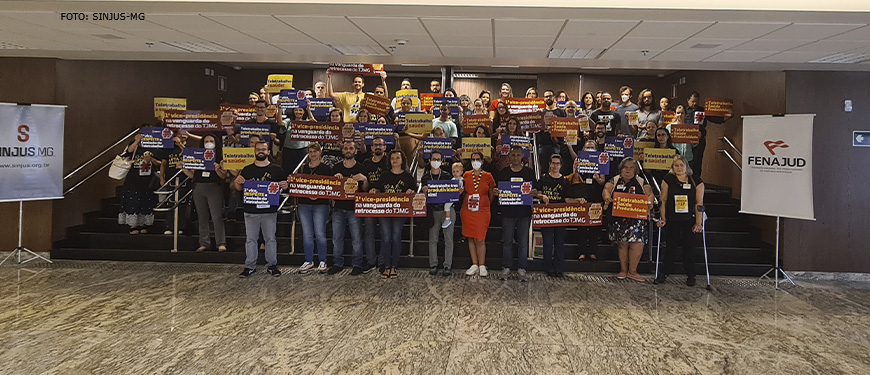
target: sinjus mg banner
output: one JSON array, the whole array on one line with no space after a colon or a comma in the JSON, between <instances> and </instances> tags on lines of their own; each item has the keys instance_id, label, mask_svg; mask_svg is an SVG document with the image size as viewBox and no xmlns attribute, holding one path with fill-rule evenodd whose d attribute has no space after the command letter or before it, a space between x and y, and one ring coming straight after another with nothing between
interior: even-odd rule
<instances>
[{"instance_id":1,"label":"sinjus mg banner","mask_svg":"<svg viewBox=\"0 0 870 375\"><path fill-rule=\"evenodd\" d=\"M14 201L59 199L63 197L63 148L65 107L49 105L20 105L0 103L0 170L0 201Z\"/></svg>"},{"instance_id":2,"label":"sinjus mg banner","mask_svg":"<svg viewBox=\"0 0 870 375\"><path fill-rule=\"evenodd\" d=\"M743 141L741 213L814 220L812 165L812 142L814 114L800 115L772 116L743 116Z\"/></svg>"}]
</instances>

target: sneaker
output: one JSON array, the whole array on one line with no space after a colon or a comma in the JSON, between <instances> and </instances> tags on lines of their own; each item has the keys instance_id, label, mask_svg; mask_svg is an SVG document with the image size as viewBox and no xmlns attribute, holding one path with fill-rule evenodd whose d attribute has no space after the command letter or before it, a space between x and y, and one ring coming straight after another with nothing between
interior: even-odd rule
<instances>
[{"instance_id":1,"label":"sneaker","mask_svg":"<svg viewBox=\"0 0 870 375\"><path fill-rule=\"evenodd\" d=\"M255 269L245 268L239 276L241 278L247 278L255 274Z\"/></svg>"},{"instance_id":2,"label":"sneaker","mask_svg":"<svg viewBox=\"0 0 870 375\"><path fill-rule=\"evenodd\" d=\"M442 275L446 277L451 275L452 273L451 268L449 267L444 267L443 272L442 270Z\"/></svg>"},{"instance_id":3,"label":"sneaker","mask_svg":"<svg viewBox=\"0 0 870 375\"><path fill-rule=\"evenodd\" d=\"M312 269L314 265L313 262L305 262L299 267L299 271L304 273Z\"/></svg>"},{"instance_id":4,"label":"sneaker","mask_svg":"<svg viewBox=\"0 0 870 375\"><path fill-rule=\"evenodd\" d=\"M528 281L528 277L525 269L519 268L517 274L518 272L518 277L521 282L526 282Z\"/></svg>"},{"instance_id":5,"label":"sneaker","mask_svg":"<svg viewBox=\"0 0 870 375\"><path fill-rule=\"evenodd\" d=\"M162 233L165 235L172 235L173 233L173 231L171 230L166 230Z\"/></svg>"},{"instance_id":6,"label":"sneaker","mask_svg":"<svg viewBox=\"0 0 870 375\"><path fill-rule=\"evenodd\" d=\"M429 271L429 274L433 276L436 275L437 275L438 271L437 272L437 267L431 267Z\"/></svg>"},{"instance_id":7,"label":"sneaker","mask_svg":"<svg viewBox=\"0 0 870 375\"><path fill-rule=\"evenodd\" d=\"M504 267L500 274L500 279L503 280L507 280L510 278L511 272L510 268Z\"/></svg>"},{"instance_id":8,"label":"sneaker","mask_svg":"<svg viewBox=\"0 0 870 375\"><path fill-rule=\"evenodd\" d=\"M183 235L184 233L184 231L183 230L179 230L178 233L179 235Z\"/></svg>"},{"instance_id":9,"label":"sneaker","mask_svg":"<svg viewBox=\"0 0 870 375\"><path fill-rule=\"evenodd\" d=\"M362 272L363 274L367 274L371 272L375 269L375 266L373 265L364 264L362 268Z\"/></svg>"},{"instance_id":10,"label":"sneaker","mask_svg":"<svg viewBox=\"0 0 870 375\"><path fill-rule=\"evenodd\" d=\"M329 275L334 275L342 271L343 269L343 267L338 267L334 266L332 267L331 267L325 272Z\"/></svg>"},{"instance_id":11,"label":"sneaker","mask_svg":"<svg viewBox=\"0 0 870 375\"><path fill-rule=\"evenodd\" d=\"M360 275L364 273L363 269L360 267L353 267L353 268L350 274L352 276L356 276Z\"/></svg>"},{"instance_id":12,"label":"sneaker","mask_svg":"<svg viewBox=\"0 0 870 375\"><path fill-rule=\"evenodd\" d=\"M690 276L687 278L686 285L691 287L696 285L696 280L695 276Z\"/></svg>"},{"instance_id":13,"label":"sneaker","mask_svg":"<svg viewBox=\"0 0 870 375\"><path fill-rule=\"evenodd\" d=\"M327 272L327 266L326 262L321 261L319 264L318 269L317 267L318 272L323 273Z\"/></svg>"},{"instance_id":14,"label":"sneaker","mask_svg":"<svg viewBox=\"0 0 870 375\"><path fill-rule=\"evenodd\" d=\"M464 273L468 276L472 276L478 273L479 269L480 268L476 265L473 265Z\"/></svg>"},{"instance_id":15,"label":"sneaker","mask_svg":"<svg viewBox=\"0 0 870 375\"><path fill-rule=\"evenodd\" d=\"M446 218L443 223L442 222L441 228L448 228L452 224L452 220L450 218Z\"/></svg>"},{"instance_id":16,"label":"sneaker","mask_svg":"<svg viewBox=\"0 0 870 375\"><path fill-rule=\"evenodd\" d=\"M267 268L267 273L268 273L274 277L280 277L282 273L281 272L278 268L277 266L272 266Z\"/></svg>"},{"instance_id":17,"label":"sneaker","mask_svg":"<svg viewBox=\"0 0 870 375\"><path fill-rule=\"evenodd\" d=\"M479 276L482 277L486 277L488 276L488 272L486 268L486 266L480 266L479 269Z\"/></svg>"}]
</instances>

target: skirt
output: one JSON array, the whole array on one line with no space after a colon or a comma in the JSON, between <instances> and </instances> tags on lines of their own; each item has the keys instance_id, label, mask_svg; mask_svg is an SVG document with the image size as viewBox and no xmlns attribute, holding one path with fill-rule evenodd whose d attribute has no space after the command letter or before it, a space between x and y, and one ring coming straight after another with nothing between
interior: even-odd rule
<instances>
[{"instance_id":1,"label":"skirt","mask_svg":"<svg viewBox=\"0 0 870 375\"><path fill-rule=\"evenodd\" d=\"M153 208L157 205L157 197L150 188L128 188L126 187L122 189L120 197L121 203L121 211L119 214L118 223L132 227L152 226L154 220Z\"/></svg>"},{"instance_id":2,"label":"skirt","mask_svg":"<svg viewBox=\"0 0 870 375\"><path fill-rule=\"evenodd\" d=\"M647 243L649 235L649 224L647 220L632 219L624 218L619 218L613 217L608 229L608 234L610 241L615 243L620 242L636 243L641 242L645 244Z\"/></svg>"}]
</instances>

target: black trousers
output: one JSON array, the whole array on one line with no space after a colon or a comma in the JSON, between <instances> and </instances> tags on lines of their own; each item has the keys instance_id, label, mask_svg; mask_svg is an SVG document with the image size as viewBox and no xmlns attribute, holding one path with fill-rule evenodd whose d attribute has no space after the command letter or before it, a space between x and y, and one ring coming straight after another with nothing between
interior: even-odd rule
<instances>
[{"instance_id":1,"label":"black trousers","mask_svg":"<svg viewBox=\"0 0 870 375\"><path fill-rule=\"evenodd\" d=\"M601 236L602 231L600 226L595 226L591 227L578 227L575 233L577 244L578 244L579 254L592 255L597 255L597 251Z\"/></svg>"},{"instance_id":2,"label":"black trousers","mask_svg":"<svg viewBox=\"0 0 870 375\"><path fill-rule=\"evenodd\" d=\"M673 266L674 258L678 247L682 247L682 258L685 272L687 276L694 277L696 274L695 267L694 244L698 235L692 232L692 228L694 224L694 219L682 221L667 221L665 234L667 238L667 247L662 248L664 261L661 274L665 275L669 275Z\"/></svg>"}]
</instances>

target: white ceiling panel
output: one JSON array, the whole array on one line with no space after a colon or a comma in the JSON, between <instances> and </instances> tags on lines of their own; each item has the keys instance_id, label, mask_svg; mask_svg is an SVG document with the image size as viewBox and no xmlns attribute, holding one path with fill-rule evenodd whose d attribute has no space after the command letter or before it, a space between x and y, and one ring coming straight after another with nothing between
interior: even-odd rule
<instances>
[{"instance_id":1,"label":"white ceiling panel","mask_svg":"<svg viewBox=\"0 0 870 375\"><path fill-rule=\"evenodd\" d=\"M176 30L185 31L226 31L230 29L216 22L197 14L148 14L147 20Z\"/></svg>"},{"instance_id":2,"label":"white ceiling panel","mask_svg":"<svg viewBox=\"0 0 870 375\"><path fill-rule=\"evenodd\" d=\"M821 41L815 42L789 50L789 52L825 52L829 54L840 52L845 52L864 47L870 46L870 41L866 40L862 41L850 41L828 40L823 40Z\"/></svg>"},{"instance_id":3,"label":"white ceiling panel","mask_svg":"<svg viewBox=\"0 0 870 375\"><path fill-rule=\"evenodd\" d=\"M701 61L719 52L716 50L705 49L685 50L672 50L674 49L665 51L652 59L652 61Z\"/></svg>"},{"instance_id":4,"label":"white ceiling panel","mask_svg":"<svg viewBox=\"0 0 870 375\"><path fill-rule=\"evenodd\" d=\"M14 42L30 48L30 49L45 50L72 51L88 51L89 49L85 47L82 47L68 43L58 42L46 40L29 40L25 41L18 41Z\"/></svg>"},{"instance_id":5,"label":"white ceiling panel","mask_svg":"<svg viewBox=\"0 0 870 375\"><path fill-rule=\"evenodd\" d=\"M703 60L707 62L752 62L771 55L777 52L773 51L724 51Z\"/></svg>"},{"instance_id":6,"label":"white ceiling panel","mask_svg":"<svg viewBox=\"0 0 870 375\"><path fill-rule=\"evenodd\" d=\"M0 16L0 30L17 30L21 31L26 30L44 30L45 28L40 25L18 20L10 17ZM10 13L6 12L2 15L9 15Z\"/></svg>"},{"instance_id":7,"label":"white ceiling panel","mask_svg":"<svg viewBox=\"0 0 870 375\"><path fill-rule=\"evenodd\" d=\"M870 26L867 26L857 29L838 35L834 36L829 39L833 40L842 40L859 41L870 40Z\"/></svg>"},{"instance_id":8,"label":"white ceiling panel","mask_svg":"<svg viewBox=\"0 0 870 375\"><path fill-rule=\"evenodd\" d=\"M776 31L765 36L765 39L778 39L801 40L812 38L816 40L824 39L837 34L843 33L866 25L863 24L816 24L796 23Z\"/></svg>"},{"instance_id":9,"label":"white ceiling panel","mask_svg":"<svg viewBox=\"0 0 870 375\"><path fill-rule=\"evenodd\" d=\"M275 46L295 55L318 56L333 56L338 55L338 53L325 45L319 44L306 45L290 44L274 44Z\"/></svg>"},{"instance_id":10,"label":"white ceiling panel","mask_svg":"<svg viewBox=\"0 0 870 375\"><path fill-rule=\"evenodd\" d=\"M695 22L673 21L644 21L631 31L627 36L636 37L682 38L684 39L697 33L707 27L713 24L713 22Z\"/></svg>"},{"instance_id":11,"label":"white ceiling panel","mask_svg":"<svg viewBox=\"0 0 870 375\"><path fill-rule=\"evenodd\" d=\"M244 32L278 32L292 29L284 23L269 15L220 15L202 14L207 18L239 31Z\"/></svg>"},{"instance_id":12,"label":"white ceiling panel","mask_svg":"<svg viewBox=\"0 0 870 375\"><path fill-rule=\"evenodd\" d=\"M377 44L376 42L366 35L360 32L356 33L327 33L312 32L309 35L321 42L327 44L332 44L336 45L340 44L347 45L364 45Z\"/></svg>"},{"instance_id":13,"label":"white ceiling panel","mask_svg":"<svg viewBox=\"0 0 870 375\"><path fill-rule=\"evenodd\" d=\"M396 48L396 50L391 53L394 56L423 57L442 57L441 52L434 46L412 46L401 46Z\"/></svg>"},{"instance_id":14,"label":"white ceiling panel","mask_svg":"<svg viewBox=\"0 0 870 375\"><path fill-rule=\"evenodd\" d=\"M701 38L691 38L674 46L673 49L678 50L691 50L695 49L714 50L725 50L746 42L749 40L745 39L723 39ZM693 48L698 45L706 46L719 45L714 47Z\"/></svg>"},{"instance_id":15,"label":"white ceiling panel","mask_svg":"<svg viewBox=\"0 0 870 375\"><path fill-rule=\"evenodd\" d=\"M662 50L667 49L684 40L683 38L652 38L630 37L625 37L611 47L615 49L636 50L654 50L652 49Z\"/></svg>"},{"instance_id":16,"label":"white ceiling panel","mask_svg":"<svg viewBox=\"0 0 870 375\"><path fill-rule=\"evenodd\" d=\"M555 34L547 36L505 36L497 33L496 38L496 47L501 48L505 47L510 48L544 48L549 49L554 40Z\"/></svg>"},{"instance_id":17,"label":"white ceiling panel","mask_svg":"<svg viewBox=\"0 0 870 375\"><path fill-rule=\"evenodd\" d=\"M480 48L480 47L452 46L441 46L441 50L445 56L454 57L470 57L493 58L493 52L491 47Z\"/></svg>"},{"instance_id":18,"label":"white ceiling panel","mask_svg":"<svg viewBox=\"0 0 870 375\"><path fill-rule=\"evenodd\" d=\"M89 29L105 29L104 27L85 21L61 20L61 13L53 12L3 12L2 15L8 18L36 25L40 28L48 27L53 29L64 30ZM27 25L18 24L19 26L28 27ZM5 25L0 28L6 28Z\"/></svg>"},{"instance_id":19,"label":"white ceiling panel","mask_svg":"<svg viewBox=\"0 0 870 375\"><path fill-rule=\"evenodd\" d=\"M558 34L565 22L565 19L537 20L519 20L495 19L495 31L496 35L511 36L551 36L551 38Z\"/></svg>"},{"instance_id":20,"label":"white ceiling panel","mask_svg":"<svg viewBox=\"0 0 870 375\"><path fill-rule=\"evenodd\" d=\"M285 54L285 51L279 48L269 44L263 43L221 43L221 45L225 47L236 51L241 53L264 54Z\"/></svg>"},{"instance_id":21,"label":"white ceiling panel","mask_svg":"<svg viewBox=\"0 0 870 375\"><path fill-rule=\"evenodd\" d=\"M788 50L813 41L807 40L785 40L763 39L755 39L744 44L731 48L732 51L747 51L770 52L778 52Z\"/></svg>"},{"instance_id":22,"label":"white ceiling panel","mask_svg":"<svg viewBox=\"0 0 870 375\"><path fill-rule=\"evenodd\" d=\"M585 37L567 36L564 32L555 43L553 48L569 48L592 49L592 48L603 49L608 48L614 44L619 38L619 36L591 37Z\"/></svg>"},{"instance_id":23,"label":"white ceiling panel","mask_svg":"<svg viewBox=\"0 0 870 375\"><path fill-rule=\"evenodd\" d=\"M560 36L565 37L596 37L613 38L614 41L623 35L640 22L639 20L611 20L589 19L573 19L568 21Z\"/></svg>"},{"instance_id":24,"label":"white ceiling panel","mask_svg":"<svg viewBox=\"0 0 870 375\"><path fill-rule=\"evenodd\" d=\"M117 30L113 33L120 36L131 36L131 37L154 41L184 40L193 42L198 41L203 41L203 39L184 33L164 28L152 31L136 30L126 30L122 32Z\"/></svg>"},{"instance_id":25,"label":"white ceiling panel","mask_svg":"<svg viewBox=\"0 0 870 375\"><path fill-rule=\"evenodd\" d=\"M405 18L389 17L349 17L351 21L368 34L393 34L395 39L409 35L429 35L422 26L419 19L410 17Z\"/></svg>"},{"instance_id":26,"label":"white ceiling panel","mask_svg":"<svg viewBox=\"0 0 870 375\"><path fill-rule=\"evenodd\" d=\"M507 48L497 47L496 52L496 57L503 58L547 58L549 52L549 48Z\"/></svg>"},{"instance_id":27,"label":"white ceiling panel","mask_svg":"<svg viewBox=\"0 0 870 375\"><path fill-rule=\"evenodd\" d=\"M127 52L134 51L142 51L146 50L147 46L144 42L135 44L131 43L118 43L96 40L80 40L74 43L76 46L97 51L123 51Z\"/></svg>"},{"instance_id":28,"label":"white ceiling panel","mask_svg":"<svg viewBox=\"0 0 870 375\"><path fill-rule=\"evenodd\" d=\"M260 41L242 33L225 28L224 30L216 31L207 31L197 30L187 31L186 33L205 40L219 43L223 42L238 43L259 43Z\"/></svg>"},{"instance_id":29,"label":"white ceiling panel","mask_svg":"<svg viewBox=\"0 0 870 375\"><path fill-rule=\"evenodd\" d=\"M629 50L615 49L611 49L606 51L598 60L624 60L643 61L650 60L654 56L661 52L661 49L657 50L649 50L649 53L644 54L638 50L634 49Z\"/></svg>"},{"instance_id":30,"label":"white ceiling panel","mask_svg":"<svg viewBox=\"0 0 870 375\"><path fill-rule=\"evenodd\" d=\"M769 56L756 61L760 62L785 63L803 63L830 55L832 53L818 52L792 52L784 52Z\"/></svg>"},{"instance_id":31,"label":"white ceiling panel","mask_svg":"<svg viewBox=\"0 0 870 375\"><path fill-rule=\"evenodd\" d=\"M790 23L765 23L743 22L719 22L714 25L702 31L695 36L697 38L729 38L738 39L743 38L747 39L756 38L786 26Z\"/></svg>"},{"instance_id":32,"label":"white ceiling panel","mask_svg":"<svg viewBox=\"0 0 870 375\"><path fill-rule=\"evenodd\" d=\"M439 44L448 45L454 45L449 42L454 38L458 38L464 36L468 39L472 38L477 39L492 39L492 23L491 19L458 19L436 18L422 18L423 23Z\"/></svg>"},{"instance_id":33,"label":"white ceiling panel","mask_svg":"<svg viewBox=\"0 0 870 375\"><path fill-rule=\"evenodd\" d=\"M316 41L301 33L288 27L287 31L279 32L262 32L252 33L253 36L265 42L272 43L295 44L316 44Z\"/></svg>"},{"instance_id":34,"label":"white ceiling panel","mask_svg":"<svg viewBox=\"0 0 870 375\"><path fill-rule=\"evenodd\" d=\"M397 35L395 32L390 34L369 34L373 39L382 45L386 46L399 44L395 41L398 39L402 39L406 41L408 47L435 47L435 44L428 35L409 35L405 34Z\"/></svg>"},{"instance_id":35,"label":"white ceiling panel","mask_svg":"<svg viewBox=\"0 0 870 375\"><path fill-rule=\"evenodd\" d=\"M331 33L360 33L359 28L342 16L294 16L278 15L277 18L298 29L303 32L310 34L319 31L323 31Z\"/></svg>"}]
</instances>

